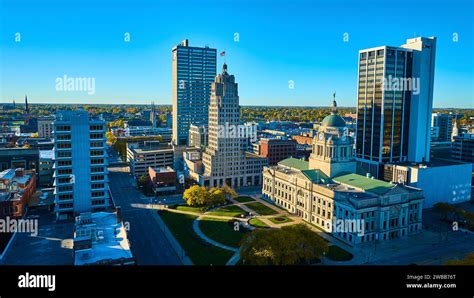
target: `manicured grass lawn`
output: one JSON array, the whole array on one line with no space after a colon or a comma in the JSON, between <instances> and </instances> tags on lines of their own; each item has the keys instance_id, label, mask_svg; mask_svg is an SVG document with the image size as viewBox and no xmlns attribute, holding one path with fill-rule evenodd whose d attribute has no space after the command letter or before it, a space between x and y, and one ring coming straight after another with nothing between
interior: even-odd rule
<instances>
[{"instance_id":1,"label":"manicured grass lawn","mask_svg":"<svg viewBox=\"0 0 474 298\"><path fill-rule=\"evenodd\" d=\"M175 207L176 210L191 212L199 214L204 212L205 208L206 207L193 207L185 205L180 205Z\"/></svg>"},{"instance_id":2,"label":"manicured grass lawn","mask_svg":"<svg viewBox=\"0 0 474 298\"><path fill-rule=\"evenodd\" d=\"M272 223L279 224L291 222L293 222L293 220L285 216L278 216L274 217L268 218Z\"/></svg>"},{"instance_id":3,"label":"manicured grass lawn","mask_svg":"<svg viewBox=\"0 0 474 298\"><path fill-rule=\"evenodd\" d=\"M240 196L235 198L233 198L237 201L241 203L252 202L256 201L252 198L248 196Z\"/></svg>"},{"instance_id":4,"label":"manicured grass lawn","mask_svg":"<svg viewBox=\"0 0 474 298\"><path fill-rule=\"evenodd\" d=\"M192 226L195 216L187 214L182 214L164 211L159 214L177 240L195 265L225 265L228 260L234 255L232 251L222 249L205 242L194 233Z\"/></svg>"},{"instance_id":5,"label":"manicured grass lawn","mask_svg":"<svg viewBox=\"0 0 474 298\"><path fill-rule=\"evenodd\" d=\"M334 261L347 261L352 259L353 257L353 255L338 246L334 245L330 245L332 246L329 246L329 250L327 254L326 253L326 257Z\"/></svg>"},{"instance_id":6,"label":"manicured grass lawn","mask_svg":"<svg viewBox=\"0 0 474 298\"><path fill-rule=\"evenodd\" d=\"M268 225L263 222L257 218L252 218L249 220L249 224L255 227L260 228L268 228Z\"/></svg>"},{"instance_id":7,"label":"manicured grass lawn","mask_svg":"<svg viewBox=\"0 0 474 298\"><path fill-rule=\"evenodd\" d=\"M213 240L228 246L236 247L236 248L240 246L240 243L245 234L249 232L247 229L240 227L238 231L234 230L234 225L235 221L229 220L231 221L221 219L209 218L205 217L199 221L199 226L202 232L207 236Z\"/></svg>"},{"instance_id":8,"label":"manicured grass lawn","mask_svg":"<svg viewBox=\"0 0 474 298\"><path fill-rule=\"evenodd\" d=\"M239 217L241 215L246 213L244 210L239 207L235 205L230 205L222 207L221 207L210 212L207 214L220 216Z\"/></svg>"},{"instance_id":9,"label":"manicured grass lawn","mask_svg":"<svg viewBox=\"0 0 474 298\"><path fill-rule=\"evenodd\" d=\"M278 212L258 202L256 202L252 203L246 204L246 206L261 215L271 215L278 214Z\"/></svg>"}]
</instances>

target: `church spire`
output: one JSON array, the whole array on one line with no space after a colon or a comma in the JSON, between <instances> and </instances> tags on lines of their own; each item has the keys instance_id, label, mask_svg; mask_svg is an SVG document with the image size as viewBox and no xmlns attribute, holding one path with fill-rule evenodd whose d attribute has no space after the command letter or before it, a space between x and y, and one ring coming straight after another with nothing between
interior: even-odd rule
<instances>
[{"instance_id":1,"label":"church spire","mask_svg":"<svg viewBox=\"0 0 474 298\"><path fill-rule=\"evenodd\" d=\"M27 95L25 95L25 111L26 115L29 115L29 109Z\"/></svg>"}]
</instances>

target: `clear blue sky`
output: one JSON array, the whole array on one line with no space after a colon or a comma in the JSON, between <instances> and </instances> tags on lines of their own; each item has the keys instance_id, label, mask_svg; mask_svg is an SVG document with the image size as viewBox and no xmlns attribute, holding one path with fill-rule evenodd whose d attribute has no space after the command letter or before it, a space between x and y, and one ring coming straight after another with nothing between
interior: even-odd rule
<instances>
[{"instance_id":1,"label":"clear blue sky","mask_svg":"<svg viewBox=\"0 0 474 298\"><path fill-rule=\"evenodd\" d=\"M438 38L436 63L434 107L461 107L474 108L474 91L473 0L389 1L357 0L296 1L260 0L231 1L227 0L176 1L144 0L0 0L0 102L21 101L27 93L31 102L80 103L148 103L152 100L159 104L171 104L171 48L187 37L193 46L209 45L227 53L227 62L239 85L241 105L328 105L336 89L339 106L355 106L357 89L357 54L360 49L382 45L400 46L408 38L416 36L434 36ZM55 79L65 74L71 77L95 77L96 91L93 96L84 92L56 92ZM131 43L124 42L124 32L131 33ZM21 42L14 42L17 31L21 34ZM234 33L240 33L240 42L234 42ZM349 33L349 42L343 42L343 33ZM459 42L452 42L453 33L458 33ZM289 79L294 81L294 89L287 88ZM218 57L219 70L223 59Z\"/></svg>"}]
</instances>

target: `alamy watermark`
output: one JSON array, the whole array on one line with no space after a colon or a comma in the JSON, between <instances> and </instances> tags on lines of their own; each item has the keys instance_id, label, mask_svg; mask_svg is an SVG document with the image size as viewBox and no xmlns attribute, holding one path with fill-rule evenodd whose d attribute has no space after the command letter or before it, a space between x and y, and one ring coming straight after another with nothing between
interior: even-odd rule
<instances>
[{"instance_id":1,"label":"alamy watermark","mask_svg":"<svg viewBox=\"0 0 474 298\"><path fill-rule=\"evenodd\" d=\"M419 77L415 78L411 78L411 77L406 78L392 77L392 75L388 75L388 76L383 78L381 81L383 90L386 91L411 91L414 95L418 95L420 92L420 79Z\"/></svg>"},{"instance_id":2,"label":"alamy watermark","mask_svg":"<svg viewBox=\"0 0 474 298\"><path fill-rule=\"evenodd\" d=\"M326 228L328 229L329 233L357 233L358 237L363 237L365 233L365 221L362 219L339 219L333 218L333 220L331 221L327 221L326 224Z\"/></svg>"},{"instance_id":3,"label":"alamy watermark","mask_svg":"<svg viewBox=\"0 0 474 298\"><path fill-rule=\"evenodd\" d=\"M56 85L55 87L56 91L72 91L87 92L87 94L91 95L95 94L95 77L68 77L67 75L63 75L63 77L58 77L55 79Z\"/></svg>"},{"instance_id":4,"label":"alamy watermark","mask_svg":"<svg viewBox=\"0 0 474 298\"><path fill-rule=\"evenodd\" d=\"M38 236L38 220L34 219L19 219L11 218L7 216L6 218L0 220L0 233L13 233L17 232L22 233L29 233L33 236Z\"/></svg>"},{"instance_id":5,"label":"alamy watermark","mask_svg":"<svg viewBox=\"0 0 474 298\"><path fill-rule=\"evenodd\" d=\"M218 125L218 138L239 138L248 139L253 142L257 141L257 129L256 125L246 125L238 124L236 125L227 123L226 121L225 125Z\"/></svg>"}]
</instances>

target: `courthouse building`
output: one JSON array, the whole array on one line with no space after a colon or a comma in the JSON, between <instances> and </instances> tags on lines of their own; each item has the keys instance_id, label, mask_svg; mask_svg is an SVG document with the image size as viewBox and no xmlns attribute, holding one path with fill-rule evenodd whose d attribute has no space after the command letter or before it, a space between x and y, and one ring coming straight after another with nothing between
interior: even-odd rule
<instances>
[{"instance_id":1,"label":"courthouse building","mask_svg":"<svg viewBox=\"0 0 474 298\"><path fill-rule=\"evenodd\" d=\"M353 245L363 242L378 240L386 240L403 237L420 231L422 227L422 213L423 195L421 189L374 179L372 177L356 174L356 163L353 149L354 139L349 136L345 122L337 113L336 101L333 101L332 112L322 122L318 132L313 140L312 153L308 161L291 158L283 160L275 166L265 167L263 173L263 186L262 193L265 198L284 208L288 211L301 217L306 221L322 229L348 244ZM341 222L346 228L339 229Z\"/></svg>"}]
</instances>

